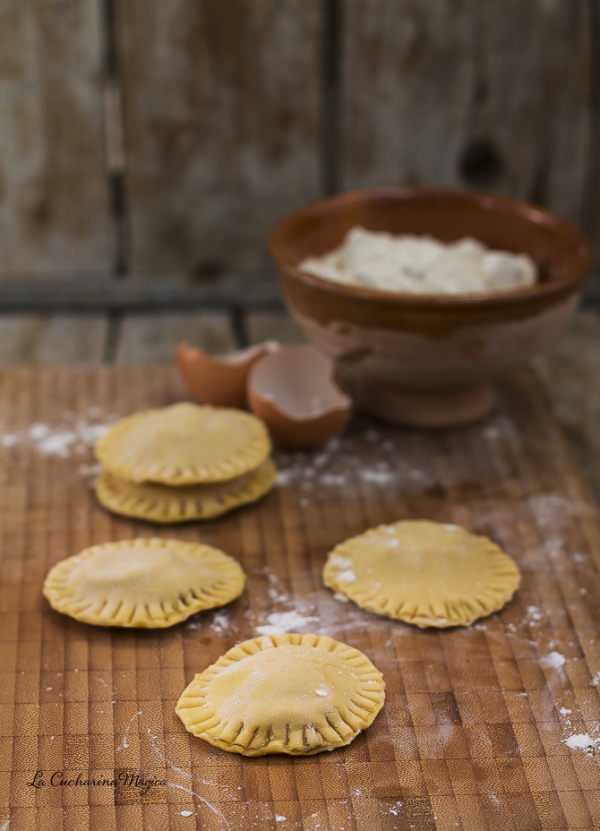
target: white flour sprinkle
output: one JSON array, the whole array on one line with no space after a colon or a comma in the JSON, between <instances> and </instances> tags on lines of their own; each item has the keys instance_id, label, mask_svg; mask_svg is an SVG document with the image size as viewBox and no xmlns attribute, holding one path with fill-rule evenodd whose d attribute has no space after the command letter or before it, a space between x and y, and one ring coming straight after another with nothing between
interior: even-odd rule
<instances>
[{"instance_id":1,"label":"white flour sprinkle","mask_svg":"<svg viewBox=\"0 0 600 831\"><path fill-rule=\"evenodd\" d=\"M346 570L339 572L337 576L337 580L344 582L356 582L357 578L354 572L350 569L346 569Z\"/></svg>"},{"instance_id":2,"label":"white flour sprinkle","mask_svg":"<svg viewBox=\"0 0 600 831\"><path fill-rule=\"evenodd\" d=\"M320 477L319 482L324 485L331 487L338 486L343 486L347 484L347 476L343 474L336 474L331 473L327 474L324 474Z\"/></svg>"},{"instance_id":3,"label":"white flour sprinkle","mask_svg":"<svg viewBox=\"0 0 600 831\"><path fill-rule=\"evenodd\" d=\"M276 815L275 820L277 822L281 822L286 820L287 819L285 816L281 815Z\"/></svg>"},{"instance_id":4,"label":"white flour sprinkle","mask_svg":"<svg viewBox=\"0 0 600 831\"><path fill-rule=\"evenodd\" d=\"M543 615L541 611L537 607L533 606L529 606L527 609L527 616L531 621L536 622L543 620Z\"/></svg>"},{"instance_id":5,"label":"white flour sprinkle","mask_svg":"<svg viewBox=\"0 0 600 831\"><path fill-rule=\"evenodd\" d=\"M396 473L393 471L382 469L363 469L359 471L359 476L362 481L367 483L382 484L388 484L394 481L397 477Z\"/></svg>"},{"instance_id":6,"label":"white flour sprinkle","mask_svg":"<svg viewBox=\"0 0 600 831\"><path fill-rule=\"evenodd\" d=\"M228 614L222 613L215 616L212 623L211 629L217 633L221 633L229 627L229 623Z\"/></svg>"},{"instance_id":7,"label":"white flour sprinkle","mask_svg":"<svg viewBox=\"0 0 600 831\"><path fill-rule=\"evenodd\" d=\"M192 811L184 810L180 812L180 815L184 817L188 817L193 815L193 813Z\"/></svg>"},{"instance_id":8,"label":"white flour sprinkle","mask_svg":"<svg viewBox=\"0 0 600 831\"><path fill-rule=\"evenodd\" d=\"M560 653L556 651L552 651L549 655L544 657L541 662L544 666L554 668L559 668L563 666L566 662L565 656Z\"/></svg>"},{"instance_id":9,"label":"white flour sprinkle","mask_svg":"<svg viewBox=\"0 0 600 831\"><path fill-rule=\"evenodd\" d=\"M285 486L291 483L297 478L296 473L292 468L284 470L279 470L276 480L277 485L281 486Z\"/></svg>"},{"instance_id":10,"label":"white flour sprinkle","mask_svg":"<svg viewBox=\"0 0 600 831\"><path fill-rule=\"evenodd\" d=\"M336 600L347 603L349 602L349 598L342 594L338 592L335 592L333 596L335 600Z\"/></svg>"},{"instance_id":11,"label":"white flour sprinkle","mask_svg":"<svg viewBox=\"0 0 600 831\"><path fill-rule=\"evenodd\" d=\"M255 627L258 634L267 636L283 632L287 632L305 627L310 623L316 622L318 618L314 616L304 616L293 610L288 612L274 613L269 614L267 618L268 624Z\"/></svg>"},{"instance_id":12,"label":"white flour sprinkle","mask_svg":"<svg viewBox=\"0 0 600 831\"><path fill-rule=\"evenodd\" d=\"M564 744L571 749L584 751L590 755L600 748L600 737L594 738L588 734L573 734L563 741Z\"/></svg>"},{"instance_id":13,"label":"white flour sprinkle","mask_svg":"<svg viewBox=\"0 0 600 831\"><path fill-rule=\"evenodd\" d=\"M600 684L600 672L599 672L594 675L594 676L591 681L591 685L595 687L599 686Z\"/></svg>"},{"instance_id":14,"label":"white flour sprinkle","mask_svg":"<svg viewBox=\"0 0 600 831\"><path fill-rule=\"evenodd\" d=\"M569 715L573 712L569 709L565 707L561 707L559 710L559 713L564 716Z\"/></svg>"},{"instance_id":15,"label":"white flour sprinkle","mask_svg":"<svg viewBox=\"0 0 600 831\"><path fill-rule=\"evenodd\" d=\"M116 416L109 416L108 423L89 423L80 419L74 420L73 414L67 413L64 418L71 424L53 427L45 423L37 422L31 425L26 431L0 434L0 445L6 448L12 448L24 444L32 446L35 451L41 454L66 458L75 453L80 454L85 452L96 443L99 438L108 431Z\"/></svg>"},{"instance_id":16,"label":"white flour sprinkle","mask_svg":"<svg viewBox=\"0 0 600 831\"><path fill-rule=\"evenodd\" d=\"M572 517L583 516L591 513L591 509L583 503L575 502L556 493L546 493L531 497L527 500L540 528L562 530L568 519Z\"/></svg>"},{"instance_id":17,"label":"white flour sprinkle","mask_svg":"<svg viewBox=\"0 0 600 831\"><path fill-rule=\"evenodd\" d=\"M52 431L47 425L41 424L34 424L28 432L28 436L36 450L40 453L48 455L56 455L65 458L70 455L71 446L78 440L75 432L70 430L60 430Z\"/></svg>"},{"instance_id":18,"label":"white flour sprinkle","mask_svg":"<svg viewBox=\"0 0 600 831\"><path fill-rule=\"evenodd\" d=\"M268 572L267 577L270 584L267 590L267 592L271 600L275 603L288 603L289 597L280 579L275 575Z\"/></svg>"}]
</instances>

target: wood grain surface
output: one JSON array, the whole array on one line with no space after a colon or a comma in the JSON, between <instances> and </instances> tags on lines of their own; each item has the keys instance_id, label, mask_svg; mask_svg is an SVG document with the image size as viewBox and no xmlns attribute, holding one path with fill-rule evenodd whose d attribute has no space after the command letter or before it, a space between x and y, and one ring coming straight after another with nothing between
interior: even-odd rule
<instances>
[{"instance_id":1,"label":"wood grain surface","mask_svg":"<svg viewBox=\"0 0 600 831\"><path fill-rule=\"evenodd\" d=\"M457 3L416 4L409 0L347 0L343 3L340 96L339 161L340 190L390 183L466 186L489 189L545 205L578 225L588 223L588 166L594 162L590 142L590 107L586 79L590 65L588 13L585 0L564 4L554 2L524 3L514 0L502 4L465 1Z\"/></svg>"},{"instance_id":2,"label":"wood grain surface","mask_svg":"<svg viewBox=\"0 0 600 831\"><path fill-rule=\"evenodd\" d=\"M279 486L260 503L213 522L166 529L111 516L99 507L85 480L90 476L92 427L138 409L171 403L183 394L172 368L124 368L3 370L0 374L1 652L0 760L3 828L18 829L170 829L346 831L524 829L591 829L600 826L600 769L595 752L566 747L569 736L600 734L600 698L594 682L600 672L600 526L597 512L573 464L545 396L529 371L514 375L501 386L499 411L484 424L451 432L431 433L403 430L357 416L341 439L313 451L275 452L282 475ZM274 612L292 611L306 618L300 631L326 633L365 651L386 677L388 700L373 726L346 748L308 758L279 757L244 759L189 736L173 711L177 699L190 679L235 643L256 634ZM324 556L340 540L383 522L418 517L454 522L491 537L519 562L524 582L506 609L463 630L421 630L368 613L338 600L321 585ZM53 612L41 595L42 580L51 565L95 542L155 535L214 543L240 560L249 578L243 597L223 609L202 613L167 631L122 631L89 627ZM117 786L50 785L55 771L66 781L121 778ZM136 776L165 782L146 791L128 784ZM31 786L37 770L46 785Z\"/></svg>"},{"instance_id":3,"label":"wood grain surface","mask_svg":"<svg viewBox=\"0 0 600 831\"><path fill-rule=\"evenodd\" d=\"M128 162L126 177L130 227L131 269L152 272L168 269L207 277L267 262L266 241L268 230L282 215L319 196L319 0L226 0L222 2L178 0L170 3L128 1L117 4L117 45L124 95L124 129Z\"/></svg>"},{"instance_id":4,"label":"wood grain surface","mask_svg":"<svg viewBox=\"0 0 600 831\"><path fill-rule=\"evenodd\" d=\"M105 167L101 78L103 56L102 5L101 0L57 1L4 2L0 8L0 247L2 252L0 274L33 273L42 277L67 272L92 270L109 273L112 266L114 242L111 231L109 193Z\"/></svg>"}]
</instances>

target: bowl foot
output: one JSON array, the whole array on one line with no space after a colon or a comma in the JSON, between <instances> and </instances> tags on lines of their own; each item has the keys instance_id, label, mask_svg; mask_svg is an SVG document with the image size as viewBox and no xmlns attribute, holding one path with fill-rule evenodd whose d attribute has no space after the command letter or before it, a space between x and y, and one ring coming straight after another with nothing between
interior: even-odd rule
<instances>
[{"instance_id":1,"label":"bowl foot","mask_svg":"<svg viewBox=\"0 0 600 831\"><path fill-rule=\"evenodd\" d=\"M443 428L463 426L483 418L491 413L496 404L496 395L492 385L483 383L465 388L440 392L430 392L401 389L372 379L366 379L351 391L358 407L363 410L385 421L412 427L433 428Z\"/></svg>"}]
</instances>

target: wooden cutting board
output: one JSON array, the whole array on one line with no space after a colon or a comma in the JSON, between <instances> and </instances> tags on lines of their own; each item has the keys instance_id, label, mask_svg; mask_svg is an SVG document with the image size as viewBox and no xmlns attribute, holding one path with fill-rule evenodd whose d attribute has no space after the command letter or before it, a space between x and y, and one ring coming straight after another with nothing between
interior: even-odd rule
<instances>
[{"instance_id":1,"label":"wooden cutting board","mask_svg":"<svg viewBox=\"0 0 600 831\"><path fill-rule=\"evenodd\" d=\"M343 438L313 452L276 452L282 483L260 503L213 522L168 528L113 517L98 506L88 485L95 425L139 409L171 403L184 395L172 369L9 370L0 375L1 649L2 830L165 829L353 831L517 829L588 829L600 827L600 768L593 748L567 747L600 736L600 616L600 528L597 511L572 462L544 394L529 371L518 373L502 384L500 410L484 424L441 434L403 430L357 417ZM247 760L189 736L174 712L175 702L192 677L237 642L256 635L272 613L296 615L296 629L328 634L365 651L386 677L388 700L373 726L346 748L306 758L270 757ZM517 560L523 572L523 586L504 611L463 630L421 630L362 611L323 588L320 575L326 553L338 542L377 524L409 517L451 521L491 537ZM49 566L95 542L150 535L206 541L239 558L249 578L244 596L221 610L202 613L166 631L122 631L89 627L53 612L40 593Z\"/></svg>"}]
</instances>

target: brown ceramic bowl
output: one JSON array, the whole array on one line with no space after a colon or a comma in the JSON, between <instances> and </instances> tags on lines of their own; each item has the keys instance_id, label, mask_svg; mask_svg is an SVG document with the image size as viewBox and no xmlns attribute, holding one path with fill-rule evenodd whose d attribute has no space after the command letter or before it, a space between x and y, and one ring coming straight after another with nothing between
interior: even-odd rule
<instances>
[{"instance_id":1,"label":"brown ceramic bowl","mask_svg":"<svg viewBox=\"0 0 600 831\"><path fill-rule=\"evenodd\" d=\"M387 420L417 426L439 427L464 424L488 414L495 404L492 378L524 362L561 331L580 299L584 277L592 262L592 246L578 230L554 214L526 203L500 196L458 190L414 188L379 188L346 193L316 202L288 216L273 231L270 243L284 297L290 311L309 338L337 360L339 378L362 408ZM492 248L530 255L539 268L540 279L536 286L491 294L447 295L415 295L339 285L299 271L298 264L308 256L320 256L338 246L352 227L395 233L427 234L447 243L470 235Z\"/></svg>"}]
</instances>

